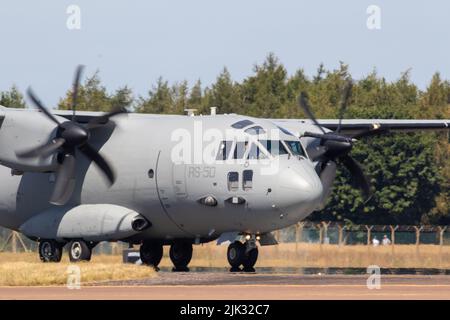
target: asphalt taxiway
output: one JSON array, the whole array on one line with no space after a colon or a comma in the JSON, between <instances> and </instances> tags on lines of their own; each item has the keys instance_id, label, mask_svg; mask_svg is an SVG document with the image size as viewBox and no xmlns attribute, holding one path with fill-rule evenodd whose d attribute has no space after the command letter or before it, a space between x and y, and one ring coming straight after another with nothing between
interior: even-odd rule
<instances>
[{"instance_id":1,"label":"asphalt taxiway","mask_svg":"<svg viewBox=\"0 0 450 320\"><path fill-rule=\"evenodd\" d=\"M175 273L169 272L160 272L154 277L146 279L108 282L82 285L80 289L69 289L64 286L44 287L0 287L0 299L85 299L89 300L102 299L205 299L209 300L222 299L348 299L450 299L450 276L442 275L382 275L379 289L368 289L367 284L368 275L306 275L284 274L261 274L202 272Z\"/></svg>"}]
</instances>

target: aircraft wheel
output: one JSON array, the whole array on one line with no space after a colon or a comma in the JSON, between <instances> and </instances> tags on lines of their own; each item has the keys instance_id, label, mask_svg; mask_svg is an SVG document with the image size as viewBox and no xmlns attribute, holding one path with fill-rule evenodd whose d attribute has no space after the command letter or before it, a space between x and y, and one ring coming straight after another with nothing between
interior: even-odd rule
<instances>
[{"instance_id":1,"label":"aircraft wheel","mask_svg":"<svg viewBox=\"0 0 450 320\"><path fill-rule=\"evenodd\" d=\"M54 240L41 240L39 243L39 255L42 262L60 262L62 257L62 249L63 245L59 243Z\"/></svg>"},{"instance_id":2,"label":"aircraft wheel","mask_svg":"<svg viewBox=\"0 0 450 320\"><path fill-rule=\"evenodd\" d=\"M174 266L174 271L188 271L188 265L192 258L193 248L191 243L183 241L176 241L171 245L169 254L172 262Z\"/></svg>"},{"instance_id":3,"label":"aircraft wheel","mask_svg":"<svg viewBox=\"0 0 450 320\"><path fill-rule=\"evenodd\" d=\"M256 264L258 256L258 247L251 249L246 255L243 263L244 271L249 272L253 272L255 271L254 266Z\"/></svg>"},{"instance_id":4,"label":"aircraft wheel","mask_svg":"<svg viewBox=\"0 0 450 320\"><path fill-rule=\"evenodd\" d=\"M227 257L228 261L232 268L232 269L236 269L240 267L240 265L242 265L245 260L245 245L239 241L235 241L229 245L227 252Z\"/></svg>"},{"instance_id":5,"label":"aircraft wheel","mask_svg":"<svg viewBox=\"0 0 450 320\"><path fill-rule=\"evenodd\" d=\"M163 246L160 242L156 241L144 241L142 245L140 247L140 256L142 263L148 265L152 266L156 269L157 269L163 255Z\"/></svg>"},{"instance_id":6,"label":"aircraft wheel","mask_svg":"<svg viewBox=\"0 0 450 320\"><path fill-rule=\"evenodd\" d=\"M74 240L70 242L69 247L69 258L71 262L89 261L91 260L92 250L90 245L84 241L82 240Z\"/></svg>"}]
</instances>

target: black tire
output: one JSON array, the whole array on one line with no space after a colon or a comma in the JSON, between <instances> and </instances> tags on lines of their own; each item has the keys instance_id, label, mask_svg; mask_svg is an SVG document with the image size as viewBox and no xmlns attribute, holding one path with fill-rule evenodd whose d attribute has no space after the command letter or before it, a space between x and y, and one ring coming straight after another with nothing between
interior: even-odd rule
<instances>
[{"instance_id":1,"label":"black tire","mask_svg":"<svg viewBox=\"0 0 450 320\"><path fill-rule=\"evenodd\" d=\"M244 270L254 270L253 268L257 261L258 255L258 249L257 247L252 249L245 255L245 258L243 264Z\"/></svg>"},{"instance_id":2,"label":"black tire","mask_svg":"<svg viewBox=\"0 0 450 320\"><path fill-rule=\"evenodd\" d=\"M238 241L236 241L229 245L227 252L227 257L228 261L232 268L239 268L243 263L245 259L245 244L242 243Z\"/></svg>"},{"instance_id":3,"label":"black tire","mask_svg":"<svg viewBox=\"0 0 450 320\"><path fill-rule=\"evenodd\" d=\"M142 263L157 268L162 258L163 254L163 247L161 243L157 241L144 241L142 245L140 247L140 256Z\"/></svg>"},{"instance_id":4,"label":"black tire","mask_svg":"<svg viewBox=\"0 0 450 320\"><path fill-rule=\"evenodd\" d=\"M193 248L192 244L188 242L182 241L176 241L170 246L170 250L169 255L172 262L174 266L176 271L187 271L188 269L187 267L192 258Z\"/></svg>"},{"instance_id":5,"label":"black tire","mask_svg":"<svg viewBox=\"0 0 450 320\"><path fill-rule=\"evenodd\" d=\"M83 240L74 240L69 243L68 251L69 253L69 258L71 262L89 261L91 260L92 252L90 245Z\"/></svg>"},{"instance_id":6,"label":"black tire","mask_svg":"<svg viewBox=\"0 0 450 320\"><path fill-rule=\"evenodd\" d=\"M42 262L60 262L62 257L62 250L63 244L59 243L54 240L48 240L44 239L39 242L39 255Z\"/></svg>"}]
</instances>

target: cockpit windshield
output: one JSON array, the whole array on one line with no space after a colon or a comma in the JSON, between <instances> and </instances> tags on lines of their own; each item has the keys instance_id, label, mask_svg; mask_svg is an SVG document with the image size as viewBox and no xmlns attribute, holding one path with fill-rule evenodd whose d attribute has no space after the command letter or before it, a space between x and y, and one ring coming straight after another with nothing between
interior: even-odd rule
<instances>
[{"instance_id":1,"label":"cockpit windshield","mask_svg":"<svg viewBox=\"0 0 450 320\"><path fill-rule=\"evenodd\" d=\"M306 155L304 150L299 141L284 141L289 148L293 155L298 156L302 156L306 158Z\"/></svg>"},{"instance_id":2,"label":"cockpit windshield","mask_svg":"<svg viewBox=\"0 0 450 320\"><path fill-rule=\"evenodd\" d=\"M270 154L274 156L288 154L288 152L283 144L278 140L259 140L259 141L263 146Z\"/></svg>"},{"instance_id":3,"label":"cockpit windshield","mask_svg":"<svg viewBox=\"0 0 450 320\"><path fill-rule=\"evenodd\" d=\"M265 151L275 157L280 155L289 154L284 145L281 141L277 140L259 140L259 142L262 146L257 145L256 143L252 143L248 155L248 159L266 159L267 157L264 151Z\"/></svg>"},{"instance_id":4,"label":"cockpit windshield","mask_svg":"<svg viewBox=\"0 0 450 320\"><path fill-rule=\"evenodd\" d=\"M263 140L256 140L254 141L222 141L219 148L216 160L241 159L266 159L269 154L276 157L277 156L291 154L295 156L302 156L306 158L306 154L300 142L298 141Z\"/></svg>"}]
</instances>

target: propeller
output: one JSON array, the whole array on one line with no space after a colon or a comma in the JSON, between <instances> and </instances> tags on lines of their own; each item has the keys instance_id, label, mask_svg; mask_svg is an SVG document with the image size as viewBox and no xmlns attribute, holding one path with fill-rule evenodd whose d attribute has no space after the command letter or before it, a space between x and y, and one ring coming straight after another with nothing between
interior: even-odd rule
<instances>
[{"instance_id":1,"label":"propeller","mask_svg":"<svg viewBox=\"0 0 450 320\"><path fill-rule=\"evenodd\" d=\"M362 191L366 202L369 200L372 194L369 180L363 171L361 164L349 155L350 152L356 139L365 136L381 133L383 131L376 129L363 132L354 136L346 136L341 134L342 122L350 97L353 84L351 80L348 80L343 88L339 113L339 123L337 129L333 132L326 132L314 115L309 104L306 93L302 92L299 98L299 105L308 117L323 133L305 132L303 136L321 139L319 145L313 148L308 149L308 154L313 160L322 162L322 168L324 169L321 174L321 179L325 185L331 185L329 180L335 178L331 174L329 168L333 168L329 164L335 164L336 162L344 166L351 174L353 184Z\"/></svg>"},{"instance_id":2,"label":"propeller","mask_svg":"<svg viewBox=\"0 0 450 320\"><path fill-rule=\"evenodd\" d=\"M70 198L75 187L76 177L76 164L77 150L90 160L94 162L106 178L109 185L112 185L115 181L115 175L111 166L105 158L94 148L89 143L90 138L95 132L93 129L97 128L107 122L110 118L123 113L127 113L126 108L118 108L99 117L94 118L84 126L76 122L76 111L79 83L84 66L79 65L76 70L72 90L72 102L71 106L73 112L71 120L62 122L49 111L38 98L31 88L27 89L27 94L36 107L50 120L54 122L57 126L56 137L49 143L27 150L21 152L17 152L17 156L23 158L29 158L38 157L43 158L57 153L57 158L60 165L57 171L57 176L53 192L49 202L56 205L64 205Z\"/></svg>"}]
</instances>

